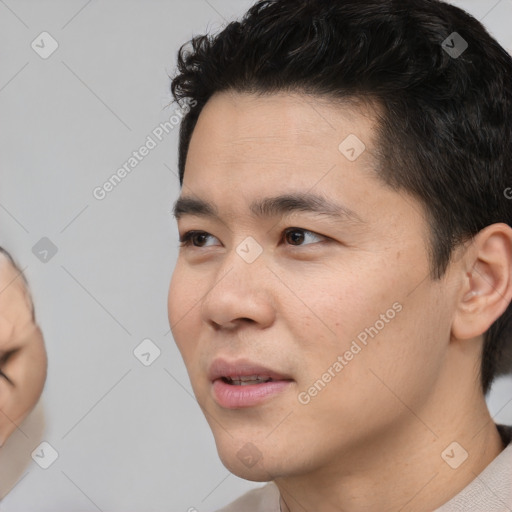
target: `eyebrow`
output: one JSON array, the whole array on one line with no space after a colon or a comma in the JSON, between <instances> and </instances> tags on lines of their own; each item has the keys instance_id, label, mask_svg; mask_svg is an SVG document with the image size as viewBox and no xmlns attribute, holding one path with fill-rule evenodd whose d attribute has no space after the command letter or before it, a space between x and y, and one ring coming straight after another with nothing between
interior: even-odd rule
<instances>
[{"instance_id":1,"label":"eyebrow","mask_svg":"<svg viewBox=\"0 0 512 512\"><path fill-rule=\"evenodd\" d=\"M249 207L252 214L258 218L269 218L288 215L295 212L302 212L318 214L334 219L359 223L364 223L363 219L354 211L325 197L310 193L290 193L266 198L252 202ZM206 200L186 196L176 199L172 212L177 221L187 215L209 217L220 220L220 216L216 205Z\"/></svg>"}]
</instances>

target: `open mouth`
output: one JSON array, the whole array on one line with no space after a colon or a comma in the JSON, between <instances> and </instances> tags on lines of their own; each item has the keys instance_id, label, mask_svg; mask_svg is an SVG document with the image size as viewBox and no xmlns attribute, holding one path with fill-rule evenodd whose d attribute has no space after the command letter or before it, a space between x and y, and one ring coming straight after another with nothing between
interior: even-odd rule
<instances>
[{"instance_id":1,"label":"open mouth","mask_svg":"<svg viewBox=\"0 0 512 512\"><path fill-rule=\"evenodd\" d=\"M284 374L242 358L232 362L217 357L211 364L208 371L208 378L211 383L212 398L223 408L232 409L237 409L257 406L266 403L282 394L293 385L294 381L289 374Z\"/></svg>"},{"instance_id":2,"label":"open mouth","mask_svg":"<svg viewBox=\"0 0 512 512\"><path fill-rule=\"evenodd\" d=\"M255 385L275 381L271 378L262 376L255 375L253 376L225 377L222 377L221 380L227 384L238 386Z\"/></svg>"}]
</instances>

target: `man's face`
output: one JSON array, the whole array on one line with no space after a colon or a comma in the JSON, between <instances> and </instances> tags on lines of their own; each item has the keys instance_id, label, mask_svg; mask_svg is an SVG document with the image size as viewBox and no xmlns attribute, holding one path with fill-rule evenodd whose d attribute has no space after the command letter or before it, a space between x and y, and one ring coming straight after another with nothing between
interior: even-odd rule
<instances>
[{"instance_id":1,"label":"man's face","mask_svg":"<svg viewBox=\"0 0 512 512\"><path fill-rule=\"evenodd\" d=\"M376 164L372 117L353 108L330 105L300 95L276 94L258 98L248 94L220 93L211 98L202 111L191 140L181 196L209 202L215 207L218 216L183 213L178 222L180 236L191 230L205 232L192 237L190 245L181 248L169 291L169 316L172 332L187 367L193 388L213 432L221 459L232 472L251 480L268 480L285 475L301 474L345 460L357 460L358 451L375 440L391 439L414 423L427 404L446 359L455 299L448 277L435 283L429 277L427 225L417 201L380 183L372 171ZM338 216L296 209L293 202L281 202L278 211L250 209L252 203L289 194L315 195L341 208ZM240 385L241 376L249 380L259 374L259 381ZM366 145L364 149L353 135Z\"/></svg>"}]
</instances>

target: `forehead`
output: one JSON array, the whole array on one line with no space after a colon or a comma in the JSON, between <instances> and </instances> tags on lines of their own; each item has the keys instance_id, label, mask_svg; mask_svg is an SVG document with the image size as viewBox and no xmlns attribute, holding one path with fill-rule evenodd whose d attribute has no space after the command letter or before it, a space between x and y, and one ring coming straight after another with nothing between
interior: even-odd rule
<instances>
[{"instance_id":1,"label":"forehead","mask_svg":"<svg viewBox=\"0 0 512 512\"><path fill-rule=\"evenodd\" d=\"M231 185L246 183L247 178L257 176L262 180L269 180L280 186L293 179L295 184L306 186L335 166L349 171L357 169L359 173L373 173L375 168L373 156L374 112L367 106L356 106L353 101L337 101L296 93L280 93L259 95L229 91L215 94L206 104L201 113L191 138L184 175L184 184L194 178L221 181L227 180ZM344 153L347 139L357 142L357 160L350 161Z\"/></svg>"}]
</instances>

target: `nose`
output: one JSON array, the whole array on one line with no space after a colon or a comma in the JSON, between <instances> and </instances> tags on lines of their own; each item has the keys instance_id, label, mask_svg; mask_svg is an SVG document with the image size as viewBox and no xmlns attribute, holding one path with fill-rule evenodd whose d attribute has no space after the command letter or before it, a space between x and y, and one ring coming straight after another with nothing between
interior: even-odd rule
<instances>
[{"instance_id":1,"label":"nose","mask_svg":"<svg viewBox=\"0 0 512 512\"><path fill-rule=\"evenodd\" d=\"M224 260L222 267L218 270L209 290L202 300L201 309L202 320L210 325L216 330L233 330L241 325L250 323L257 324L261 329L270 326L275 318L275 302L274 293L271 286L271 278L272 274L266 266L262 256L249 264L234 251L231 255Z\"/></svg>"}]
</instances>

